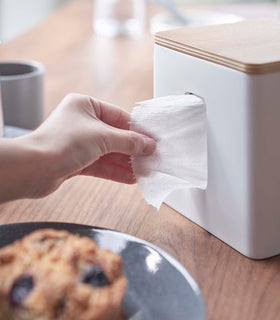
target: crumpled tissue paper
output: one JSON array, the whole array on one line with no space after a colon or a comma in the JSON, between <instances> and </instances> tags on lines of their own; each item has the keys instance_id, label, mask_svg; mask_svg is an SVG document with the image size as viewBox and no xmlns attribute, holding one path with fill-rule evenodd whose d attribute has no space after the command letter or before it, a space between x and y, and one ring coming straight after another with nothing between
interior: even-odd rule
<instances>
[{"instance_id":1,"label":"crumpled tissue paper","mask_svg":"<svg viewBox=\"0 0 280 320\"><path fill-rule=\"evenodd\" d=\"M206 107L203 99L195 95L189 94L179 95L161 97L141 102L132 110L130 129L137 132L147 135L153 138L157 141L157 146L155 151L152 155L146 156L131 156L132 167L139 187L142 192L144 199L150 204L159 209L165 198L172 192L177 189L188 188L196 188L205 189L207 185L207 140L206 117Z\"/></svg>"}]
</instances>

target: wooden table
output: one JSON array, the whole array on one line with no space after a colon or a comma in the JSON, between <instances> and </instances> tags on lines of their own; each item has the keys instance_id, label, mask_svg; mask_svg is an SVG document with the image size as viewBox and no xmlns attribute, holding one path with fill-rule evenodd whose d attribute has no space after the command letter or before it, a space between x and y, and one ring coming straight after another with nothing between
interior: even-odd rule
<instances>
[{"instance_id":1,"label":"wooden table","mask_svg":"<svg viewBox=\"0 0 280 320\"><path fill-rule=\"evenodd\" d=\"M280 256L262 261L254 261L246 258L210 234L165 205L158 212L145 203L137 186L129 186L87 177L77 177L65 183L53 194L41 200L22 200L0 205L0 223L7 223L27 221L62 221L80 223L114 229L140 237L157 245L171 254L185 266L197 281L202 291L207 306L209 320L270 320L280 319ZM30 31L1 47L0 59L33 59L41 61L46 67L46 113L48 114L68 92L78 92L95 96L122 106L130 111L135 101L152 97L152 88L153 42L151 36L147 34L138 40L120 39L106 39L95 36L92 30L92 1L76 1L65 6ZM263 6L238 6L225 7L232 12L246 11L249 16L275 15L275 11L271 5Z\"/></svg>"}]
</instances>

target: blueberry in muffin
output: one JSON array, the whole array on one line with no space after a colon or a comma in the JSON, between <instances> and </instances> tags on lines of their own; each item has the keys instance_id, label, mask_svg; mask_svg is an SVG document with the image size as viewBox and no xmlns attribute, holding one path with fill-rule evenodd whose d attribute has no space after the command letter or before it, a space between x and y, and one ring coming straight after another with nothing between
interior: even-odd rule
<instances>
[{"instance_id":1,"label":"blueberry in muffin","mask_svg":"<svg viewBox=\"0 0 280 320\"><path fill-rule=\"evenodd\" d=\"M111 251L99 248L95 242L87 237L81 237L68 232L49 229L43 229L32 233L10 245L0 249L0 320L119 320L121 316L121 303L126 290L127 282L123 270L121 257Z\"/></svg>"}]
</instances>

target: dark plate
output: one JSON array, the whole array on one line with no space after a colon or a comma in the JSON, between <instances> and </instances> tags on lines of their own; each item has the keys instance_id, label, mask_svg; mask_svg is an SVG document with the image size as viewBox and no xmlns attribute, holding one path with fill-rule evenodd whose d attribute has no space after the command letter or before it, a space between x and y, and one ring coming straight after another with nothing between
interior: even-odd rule
<instances>
[{"instance_id":1,"label":"dark plate","mask_svg":"<svg viewBox=\"0 0 280 320\"><path fill-rule=\"evenodd\" d=\"M124 301L124 308L130 319L137 320L202 320L206 319L204 303L199 289L196 283L184 267L176 260L164 251L148 242L126 234L105 229L95 228L90 226L64 223L40 222L35 222L31 223L23 223L0 225L0 247L9 244L34 230L45 228L64 229L76 234L87 236L95 240L100 247L109 249L114 252L118 253L123 257L125 272L129 282L129 286Z\"/></svg>"}]
</instances>

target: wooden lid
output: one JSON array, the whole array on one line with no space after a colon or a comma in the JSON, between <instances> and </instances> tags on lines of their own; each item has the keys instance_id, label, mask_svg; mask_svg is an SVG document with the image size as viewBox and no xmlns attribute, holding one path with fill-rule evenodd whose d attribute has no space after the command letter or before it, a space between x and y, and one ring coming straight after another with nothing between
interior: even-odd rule
<instances>
[{"instance_id":1,"label":"wooden lid","mask_svg":"<svg viewBox=\"0 0 280 320\"><path fill-rule=\"evenodd\" d=\"M215 63L250 74L261 74L280 71L280 20L248 20L231 24L216 25L200 27L179 29L160 32L155 35L155 43L162 46Z\"/></svg>"}]
</instances>

